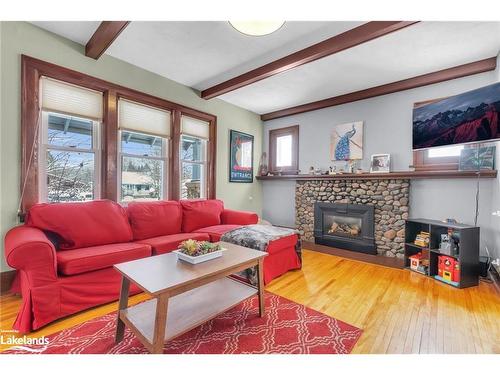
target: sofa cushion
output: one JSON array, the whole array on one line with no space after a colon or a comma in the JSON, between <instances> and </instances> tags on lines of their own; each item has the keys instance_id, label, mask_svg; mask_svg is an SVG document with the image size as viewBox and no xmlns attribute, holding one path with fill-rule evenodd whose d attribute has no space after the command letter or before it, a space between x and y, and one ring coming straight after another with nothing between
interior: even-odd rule
<instances>
[{"instance_id":1,"label":"sofa cushion","mask_svg":"<svg viewBox=\"0 0 500 375\"><path fill-rule=\"evenodd\" d=\"M183 208L182 231L185 233L192 232L198 229L221 224L221 214L224 209L223 202L219 200L182 200L181 203Z\"/></svg>"},{"instance_id":2,"label":"sofa cushion","mask_svg":"<svg viewBox=\"0 0 500 375\"><path fill-rule=\"evenodd\" d=\"M172 251L178 249L181 242L188 239L194 239L200 241L209 241L210 237L207 233L180 233L178 234L168 235L151 238L138 241L137 243L146 244L152 247L153 253L157 255L167 253Z\"/></svg>"},{"instance_id":3,"label":"sofa cushion","mask_svg":"<svg viewBox=\"0 0 500 375\"><path fill-rule=\"evenodd\" d=\"M113 266L115 264L151 256L152 252L151 247L145 244L133 243L122 243L115 244L96 246L57 252L57 264L59 273L66 275L73 275L101 269Z\"/></svg>"},{"instance_id":4,"label":"sofa cushion","mask_svg":"<svg viewBox=\"0 0 500 375\"><path fill-rule=\"evenodd\" d=\"M245 225L258 224L259 218L257 214L253 212L243 211L236 210L224 209L221 215L221 224L234 224Z\"/></svg>"},{"instance_id":5,"label":"sofa cushion","mask_svg":"<svg viewBox=\"0 0 500 375\"><path fill-rule=\"evenodd\" d=\"M176 201L159 201L155 202L130 202L127 209L133 234L134 240L138 240L165 235L180 233L182 222L182 207L180 203Z\"/></svg>"},{"instance_id":6,"label":"sofa cushion","mask_svg":"<svg viewBox=\"0 0 500 375\"><path fill-rule=\"evenodd\" d=\"M53 232L57 235L60 249L72 249L116 243L128 242L132 240L132 232L125 209L118 204L108 200L98 200L89 202L38 204L34 205L29 211L27 219L27 224L45 231Z\"/></svg>"},{"instance_id":7,"label":"sofa cushion","mask_svg":"<svg viewBox=\"0 0 500 375\"><path fill-rule=\"evenodd\" d=\"M241 227L241 225L227 224L220 224L222 225L217 225L198 229L193 233L207 233L210 237L210 241L213 242L218 242L222 236L224 234L227 232Z\"/></svg>"}]
</instances>

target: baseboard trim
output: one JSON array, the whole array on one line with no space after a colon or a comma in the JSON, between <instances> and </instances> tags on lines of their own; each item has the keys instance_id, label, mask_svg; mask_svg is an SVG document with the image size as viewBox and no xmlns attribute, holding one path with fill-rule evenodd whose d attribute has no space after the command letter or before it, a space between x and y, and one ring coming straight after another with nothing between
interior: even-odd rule
<instances>
[{"instance_id":1,"label":"baseboard trim","mask_svg":"<svg viewBox=\"0 0 500 375\"><path fill-rule=\"evenodd\" d=\"M13 281L16 274L16 270L8 270L10 271L5 271L0 273L0 295L6 294L10 289Z\"/></svg>"},{"instance_id":2,"label":"baseboard trim","mask_svg":"<svg viewBox=\"0 0 500 375\"><path fill-rule=\"evenodd\" d=\"M384 266L392 268L403 269L404 267L404 260L402 259L383 256L360 253L353 251L345 250L323 245L316 244L312 242L307 241L303 241L302 244L303 249L314 251L337 256L349 259L373 264Z\"/></svg>"}]
</instances>

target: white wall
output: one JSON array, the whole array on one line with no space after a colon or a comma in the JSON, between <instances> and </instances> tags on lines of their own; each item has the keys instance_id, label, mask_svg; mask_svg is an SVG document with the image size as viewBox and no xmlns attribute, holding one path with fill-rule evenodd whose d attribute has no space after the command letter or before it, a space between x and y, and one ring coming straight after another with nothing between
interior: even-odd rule
<instances>
[{"instance_id":1,"label":"white wall","mask_svg":"<svg viewBox=\"0 0 500 375\"><path fill-rule=\"evenodd\" d=\"M329 150L330 134L334 125L355 121L364 121L364 157L361 164L362 169L369 169L370 155L378 153L391 153L393 170L408 170L412 160L412 115L413 103L430 99L454 95L500 81L500 74L498 70L428 86L305 113L265 122L263 150L268 150L268 130L298 124L300 128L299 133L299 169L306 174L310 166L326 168L333 164L329 158ZM412 180L410 195L410 217L422 217L434 219L455 218L462 222L472 224L474 220L475 196L476 179ZM500 258L500 217L490 215L494 211L500 209L500 187L498 179L481 179L479 220L478 224L481 228L482 247L486 246ZM273 223L285 225L294 225L294 181L263 181L263 217ZM497 143L497 165L500 161L499 155L500 144Z\"/></svg>"}]
</instances>

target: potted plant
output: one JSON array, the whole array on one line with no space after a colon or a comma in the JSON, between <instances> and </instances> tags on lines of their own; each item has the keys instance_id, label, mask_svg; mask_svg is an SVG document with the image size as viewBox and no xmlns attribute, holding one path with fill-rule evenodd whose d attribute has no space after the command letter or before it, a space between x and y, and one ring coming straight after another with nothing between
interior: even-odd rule
<instances>
[{"instance_id":1,"label":"potted plant","mask_svg":"<svg viewBox=\"0 0 500 375\"><path fill-rule=\"evenodd\" d=\"M220 257L225 249L224 249L218 244L211 243L207 241L198 241L191 239L181 242L179 249L174 251L177 255L179 259L190 263L195 264L199 263Z\"/></svg>"}]
</instances>

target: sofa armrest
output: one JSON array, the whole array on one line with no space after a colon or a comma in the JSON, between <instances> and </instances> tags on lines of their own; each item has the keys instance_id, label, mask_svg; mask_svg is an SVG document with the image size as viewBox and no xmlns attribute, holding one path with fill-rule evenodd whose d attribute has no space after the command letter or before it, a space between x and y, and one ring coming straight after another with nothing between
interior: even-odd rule
<instances>
[{"instance_id":1,"label":"sofa armrest","mask_svg":"<svg viewBox=\"0 0 500 375\"><path fill-rule=\"evenodd\" d=\"M5 258L8 265L13 268L27 272L31 283L35 285L49 281L53 281L57 279L57 269L56 252L54 246L49 240L42 230L23 225L14 228L8 231L5 237Z\"/></svg>"},{"instance_id":2,"label":"sofa armrest","mask_svg":"<svg viewBox=\"0 0 500 375\"><path fill-rule=\"evenodd\" d=\"M258 216L256 213L245 211L241 211L226 209L225 208L221 214L221 220L222 224L246 225L256 224L258 221Z\"/></svg>"}]
</instances>

